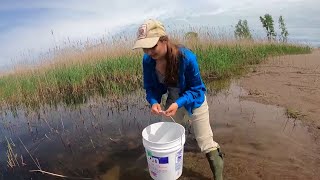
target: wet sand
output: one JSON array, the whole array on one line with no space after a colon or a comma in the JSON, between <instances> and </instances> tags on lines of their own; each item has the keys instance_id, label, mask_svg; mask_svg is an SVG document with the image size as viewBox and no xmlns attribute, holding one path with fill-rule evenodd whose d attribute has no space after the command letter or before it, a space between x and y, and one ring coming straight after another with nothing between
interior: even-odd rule
<instances>
[{"instance_id":1,"label":"wet sand","mask_svg":"<svg viewBox=\"0 0 320 180\"><path fill-rule=\"evenodd\" d=\"M248 93L235 84L233 84L228 92L224 95L221 94L215 97L210 97L212 127L214 131L215 140L220 143L225 153L225 179L315 179L320 178L320 147L306 126L298 120L287 118L285 114L285 109L280 107L270 105L266 105L250 101L240 99ZM208 167L203 167L206 161L203 155L198 153L187 153L186 158L185 166L200 174L205 175L202 179L210 178Z\"/></svg>"},{"instance_id":2,"label":"wet sand","mask_svg":"<svg viewBox=\"0 0 320 180\"><path fill-rule=\"evenodd\" d=\"M291 55L273 58L260 65L253 67L251 73L241 79L241 86L248 91L249 91L250 95L243 98L266 104L280 105L279 106L284 107L297 114L298 118L311 128L309 129L314 132L317 137L320 138L320 85L320 49L315 49L312 54L298 55Z\"/></svg>"}]
</instances>

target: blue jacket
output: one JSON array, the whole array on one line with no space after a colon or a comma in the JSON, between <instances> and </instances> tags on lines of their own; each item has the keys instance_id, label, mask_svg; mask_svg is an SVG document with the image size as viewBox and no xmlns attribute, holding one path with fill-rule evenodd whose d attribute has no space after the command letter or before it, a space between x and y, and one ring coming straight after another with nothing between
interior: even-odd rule
<instances>
[{"instance_id":1,"label":"blue jacket","mask_svg":"<svg viewBox=\"0 0 320 180\"><path fill-rule=\"evenodd\" d=\"M180 109L183 105L190 115L193 113L192 110L201 106L204 101L205 96L206 88L202 80L200 73L196 55L190 50L184 47L180 47L179 49L183 55L179 62L179 89L180 87L179 97L176 101ZM148 55L144 53L143 60L143 87L146 92L146 98L151 106L156 103L161 103L161 99L163 94L167 93L167 87L163 84L159 83L158 78L156 74L155 68L156 64L155 60Z\"/></svg>"}]
</instances>

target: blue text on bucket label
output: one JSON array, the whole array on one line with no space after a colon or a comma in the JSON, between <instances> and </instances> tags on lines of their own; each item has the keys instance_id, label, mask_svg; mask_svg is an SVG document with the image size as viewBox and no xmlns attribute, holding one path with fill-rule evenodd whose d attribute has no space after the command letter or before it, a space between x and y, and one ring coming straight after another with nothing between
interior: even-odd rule
<instances>
[{"instance_id":1,"label":"blue text on bucket label","mask_svg":"<svg viewBox=\"0 0 320 180\"><path fill-rule=\"evenodd\" d=\"M160 157L152 156L148 156L149 161L150 161L157 164L168 164L169 158L167 157Z\"/></svg>"}]
</instances>

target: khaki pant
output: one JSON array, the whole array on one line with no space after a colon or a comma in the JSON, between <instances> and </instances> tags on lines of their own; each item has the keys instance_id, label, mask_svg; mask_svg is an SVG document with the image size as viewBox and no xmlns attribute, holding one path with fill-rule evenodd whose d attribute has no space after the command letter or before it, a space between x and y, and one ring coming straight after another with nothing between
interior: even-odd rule
<instances>
[{"instance_id":1,"label":"khaki pant","mask_svg":"<svg viewBox=\"0 0 320 180\"><path fill-rule=\"evenodd\" d=\"M185 123L189 120L190 120L193 131L199 147L201 150L201 152L207 153L220 147L219 146L214 140L213 142L213 135L209 119L209 113L208 106L206 98L205 99L203 103L200 107L193 110L193 113L190 117L187 111L184 107L179 108L175 115L172 117L176 122L181 124ZM165 110L176 100L171 98L167 98L165 109L162 110ZM163 121L172 121L172 119L167 117L163 116Z\"/></svg>"}]
</instances>

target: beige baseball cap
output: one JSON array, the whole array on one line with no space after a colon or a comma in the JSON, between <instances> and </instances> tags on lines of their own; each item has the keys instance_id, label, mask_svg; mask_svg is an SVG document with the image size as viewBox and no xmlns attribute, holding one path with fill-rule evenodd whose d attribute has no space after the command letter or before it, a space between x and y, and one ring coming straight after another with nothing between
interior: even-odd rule
<instances>
[{"instance_id":1,"label":"beige baseball cap","mask_svg":"<svg viewBox=\"0 0 320 180\"><path fill-rule=\"evenodd\" d=\"M143 48L150 48L154 47L157 43L160 37L166 35L165 29L163 25L160 21L153 19L147 19L139 28L137 34L137 39L132 49Z\"/></svg>"}]
</instances>

